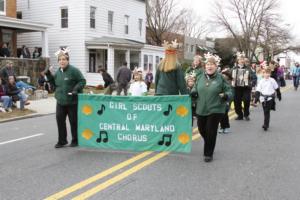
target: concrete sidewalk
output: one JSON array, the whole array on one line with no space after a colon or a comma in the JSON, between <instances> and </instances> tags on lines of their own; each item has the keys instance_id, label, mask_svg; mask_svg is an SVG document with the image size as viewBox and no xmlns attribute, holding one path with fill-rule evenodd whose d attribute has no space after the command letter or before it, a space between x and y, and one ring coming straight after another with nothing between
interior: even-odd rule
<instances>
[{"instance_id":1,"label":"concrete sidewalk","mask_svg":"<svg viewBox=\"0 0 300 200\"><path fill-rule=\"evenodd\" d=\"M32 101L30 101L30 105L29 105L25 107L36 112L35 114L42 115L51 114L55 113L56 107L56 99L53 97L49 97L45 99L36 100Z\"/></svg>"}]
</instances>

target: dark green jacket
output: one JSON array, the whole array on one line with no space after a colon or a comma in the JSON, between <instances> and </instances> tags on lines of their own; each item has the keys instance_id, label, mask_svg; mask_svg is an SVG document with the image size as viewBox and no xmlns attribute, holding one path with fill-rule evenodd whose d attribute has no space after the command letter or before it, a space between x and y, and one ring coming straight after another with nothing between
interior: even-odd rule
<instances>
[{"instance_id":1,"label":"dark green jacket","mask_svg":"<svg viewBox=\"0 0 300 200\"><path fill-rule=\"evenodd\" d=\"M224 100L218 95L221 93L225 93L230 100L232 97L232 91L230 86L219 72L214 75L213 75L209 80L205 74L206 73L202 73L198 75L196 83L193 89L193 91L197 91L198 93L196 112L196 114L203 116L207 116L211 114L220 113L225 113L226 107L226 100Z\"/></svg>"},{"instance_id":2,"label":"dark green jacket","mask_svg":"<svg viewBox=\"0 0 300 200\"><path fill-rule=\"evenodd\" d=\"M72 95L68 95L68 93L82 93L84 87L86 83L86 81L79 69L71 65L68 65L66 69L63 72L60 67L56 72L54 76L55 77L49 77L49 79L55 86L55 97L57 101L58 104L63 105L70 105L77 104L77 100L76 96Z\"/></svg>"},{"instance_id":3,"label":"dark green jacket","mask_svg":"<svg viewBox=\"0 0 300 200\"><path fill-rule=\"evenodd\" d=\"M190 66L190 67L187 68L185 72L185 77L188 75L192 74L190 73L195 73L197 75L203 72L203 69L200 67L194 68Z\"/></svg>"},{"instance_id":4,"label":"dark green jacket","mask_svg":"<svg viewBox=\"0 0 300 200\"><path fill-rule=\"evenodd\" d=\"M177 64L175 70L168 72L164 72L160 71L160 67L159 65L156 72L155 81L155 94L158 95L177 95L182 94L180 95L188 94L186 83L184 78L184 74L180 64Z\"/></svg>"}]
</instances>

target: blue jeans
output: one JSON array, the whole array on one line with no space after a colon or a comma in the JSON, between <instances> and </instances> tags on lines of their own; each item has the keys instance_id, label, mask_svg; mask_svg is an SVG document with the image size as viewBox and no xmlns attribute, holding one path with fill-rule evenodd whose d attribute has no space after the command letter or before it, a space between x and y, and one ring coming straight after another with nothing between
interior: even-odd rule
<instances>
[{"instance_id":1,"label":"blue jeans","mask_svg":"<svg viewBox=\"0 0 300 200\"><path fill-rule=\"evenodd\" d=\"M0 98L0 102L3 102L3 108L6 109L13 107L12 106L12 98L8 96L1 96Z\"/></svg>"},{"instance_id":2,"label":"blue jeans","mask_svg":"<svg viewBox=\"0 0 300 200\"><path fill-rule=\"evenodd\" d=\"M293 83L295 88L298 88L299 84L299 76L293 76Z\"/></svg>"},{"instance_id":3,"label":"blue jeans","mask_svg":"<svg viewBox=\"0 0 300 200\"><path fill-rule=\"evenodd\" d=\"M27 100L27 96L23 91L18 94L18 95L20 102L20 108L21 110L24 109L25 105L25 103Z\"/></svg>"}]
</instances>

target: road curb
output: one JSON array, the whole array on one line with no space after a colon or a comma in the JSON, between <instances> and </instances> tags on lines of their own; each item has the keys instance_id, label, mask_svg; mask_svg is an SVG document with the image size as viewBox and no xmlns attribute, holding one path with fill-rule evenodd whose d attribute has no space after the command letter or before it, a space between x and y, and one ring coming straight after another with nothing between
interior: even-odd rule
<instances>
[{"instance_id":1,"label":"road curb","mask_svg":"<svg viewBox=\"0 0 300 200\"><path fill-rule=\"evenodd\" d=\"M38 113L26 115L24 116L16 117L8 119L0 120L0 124L3 123L11 122L13 121L17 121L25 119L40 117L45 116L51 115L56 113L54 112L52 113L42 114L38 114Z\"/></svg>"}]
</instances>

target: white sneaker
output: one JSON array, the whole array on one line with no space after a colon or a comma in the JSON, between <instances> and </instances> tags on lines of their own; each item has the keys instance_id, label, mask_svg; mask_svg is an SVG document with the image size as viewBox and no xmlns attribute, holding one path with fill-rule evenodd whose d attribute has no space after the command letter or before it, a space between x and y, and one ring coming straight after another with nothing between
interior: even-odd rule
<instances>
[{"instance_id":1,"label":"white sneaker","mask_svg":"<svg viewBox=\"0 0 300 200\"><path fill-rule=\"evenodd\" d=\"M4 108L0 107L0 112L6 113L6 110Z\"/></svg>"},{"instance_id":2,"label":"white sneaker","mask_svg":"<svg viewBox=\"0 0 300 200\"><path fill-rule=\"evenodd\" d=\"M10 109L9 107L6 111L9 113L13 112L12 111L11 107Z\"/></svg>"}]
</instances>

